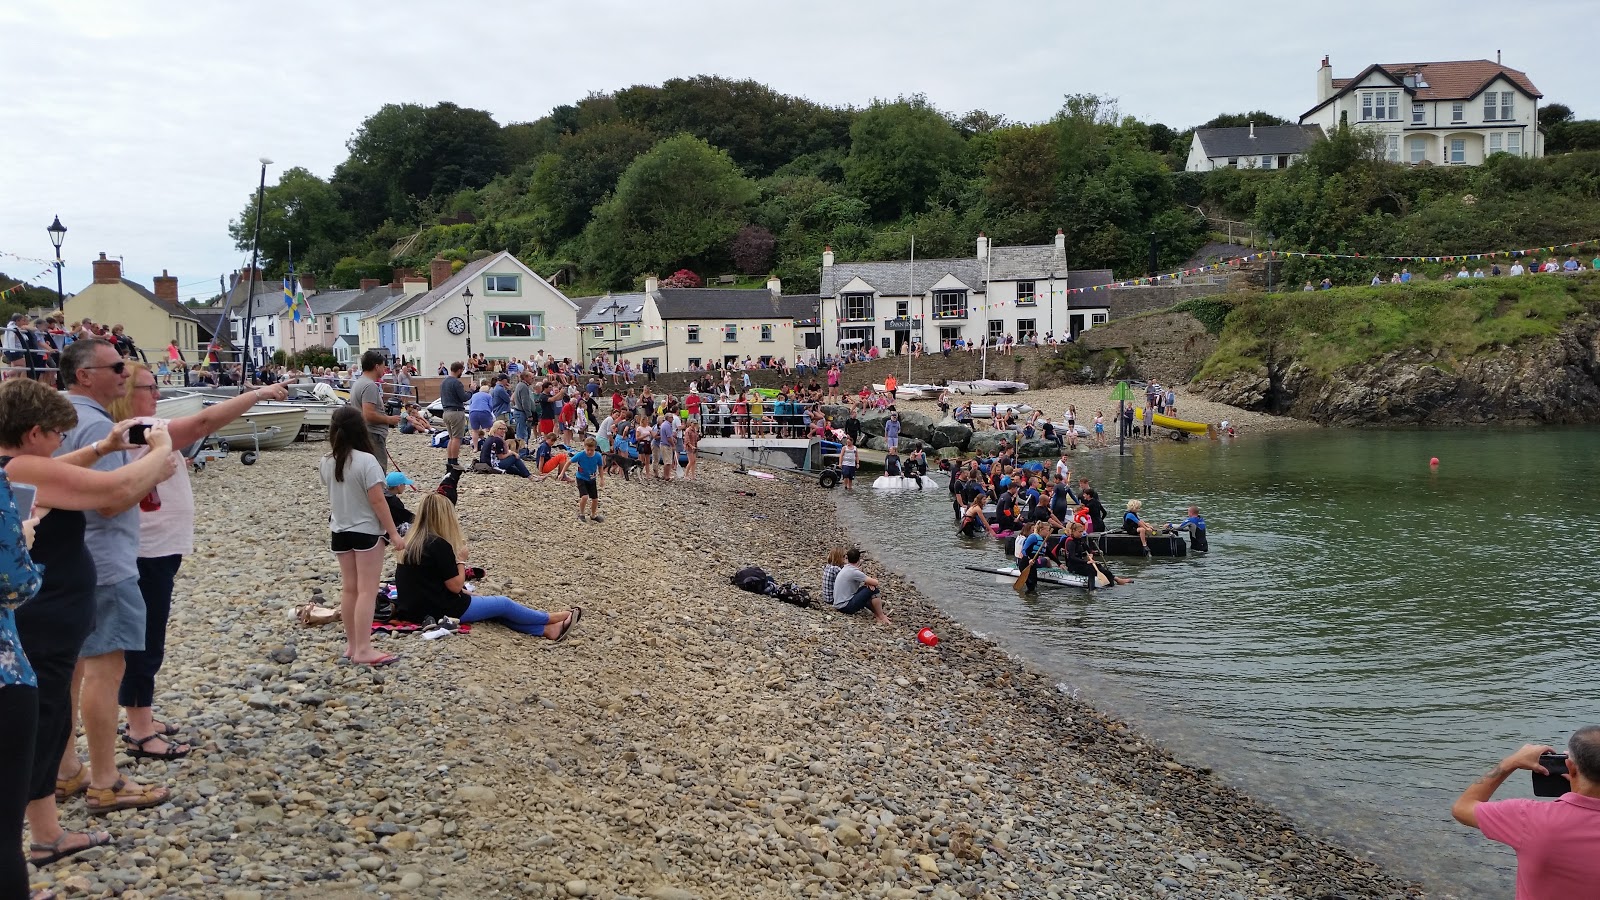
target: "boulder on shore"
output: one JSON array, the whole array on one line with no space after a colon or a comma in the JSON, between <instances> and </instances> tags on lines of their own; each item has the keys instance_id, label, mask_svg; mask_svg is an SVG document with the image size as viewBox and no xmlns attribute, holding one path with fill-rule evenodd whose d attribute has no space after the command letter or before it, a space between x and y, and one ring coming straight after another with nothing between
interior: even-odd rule
<instances>
[{"instance_id":1,"label":"boulder on shore","mask_svg":"<svg viewBox=\"0 0 1600 900\"><path fill-rule=\"evenodd\" d=\"M929 428L928 440L935 448L955 448L958 452L965 450L973 435L973 428L947 417Z\"/></svg>"},{"instance_id":2,"label":"boulder on shore","mask_svg":"<svg viewBox=\"0 0 1600 900\"><path fill-rule=\"evenodd\" d=\"M934 425L934 419L927 414L912 410L899 411L902 437L913 438L922 441L930 441L932 437L931 432Z\"/></svg>"},{"instance_id":3,"label":"boulder on shore","mask_svg":"<svg viewBox=\"0 0 1600 900\"><path fill-rule=\"evenodd\" d=\"M1003 446L1013 446L1016 436L1010 432L987 430L974 433L967 445L967 451L985 456L995 456Z\"/></svg>"},{"instance_id":4,"label":"boulder on shore","mask_svg":"<svg viewBox=\"0 0 1600 900\"><path fill-rule=\"evenodd\" d=\"M1058 456L1061 451L1053 441L1036 438L1022 441L1017 453L1019 458L1042 458Z\"/></svg>"},{"instance_id":5,"label":"boulder on shore","mask_svg":"<svg viewBox=\"0 0 1600 900\"><path fill-rule=\"evenodd\" d=\"M885 433L884 423L888 420L889 414L884 411L873 410L861 413L858 417L863 435L882 437Z\"/></svg>"}]
</instances>

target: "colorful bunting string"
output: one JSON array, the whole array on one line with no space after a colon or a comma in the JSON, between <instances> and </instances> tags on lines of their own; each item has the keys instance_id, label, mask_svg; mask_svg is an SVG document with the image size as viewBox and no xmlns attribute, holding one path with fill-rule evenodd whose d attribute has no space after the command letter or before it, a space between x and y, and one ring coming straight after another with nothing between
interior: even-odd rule
<instances>
[{"instance_id":1,"label":"colorful bunting string","mask_svg":"<svg viewBox=\"0 0 1600 900\"><path fill-rule=\"evenodd\" d=\"M0 299L4 299L12 294L20 291L25 288L33 286L29 283L48 274L53 270L53 263L51 265L39 273L0 291Z\"/></svg>"}]
</instances>

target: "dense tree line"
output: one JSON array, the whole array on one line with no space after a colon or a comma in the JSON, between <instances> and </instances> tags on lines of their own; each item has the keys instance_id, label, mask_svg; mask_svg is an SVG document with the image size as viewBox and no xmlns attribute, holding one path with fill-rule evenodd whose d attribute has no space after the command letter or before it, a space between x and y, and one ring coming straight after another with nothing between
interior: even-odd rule
<instances>
[{"instance_id":1,"label":"dense tree line","mask_svg":"<svg viewBox=\"0 0 1600 900\"><path fill-rule=\"evenodd\" d=\"M842 259L903 257L914 234L919 255L967 256L979 230L1001 244L1046 243L1063 227L1073 268L1108 267L1123 275L1143 274L1152 233L1164 268L1180 266L1209 237L1203 213L1255 220L1294 247L1374 247L1423 231L1429 240L1454 240L1435 205L1447 189L1473 187L1492 199L1497 182L1466 184L1467 173L1431 173L1375 162L1354 135L1326 143L1305 166L1282 173L1181 174L1192 132L1122 116L1113 100L1090 95L1067 95L1056 115L1041 123L1015 123L981 110L954 116L919 95L840 109L781 94L755 82L703 76L585 97L534 122L501 126L486 112L453 105L389 104L368 118L347 142L348 156L327 180L295 167L266 190L260 249L274 275L285 267L292 242L297 267L341 287L440 255L463 260L484 252L508 248L537 270L583 289L626 288L644 273L778 274L790 290L815 289L823 246L831 245ZM1543 186L1549 165L1500 160L1482 170L1534 182L1577 205L1563 225L1584 217L1581 191ZM1280 124L1284 120L1259 112L1220 116L1205 125ZM248 248L254 222L253 196L230 231L241 248ZM1576 146L1589 139L1568 114L1553 126L1568 127Z\"/></svg>"}]
</instances>

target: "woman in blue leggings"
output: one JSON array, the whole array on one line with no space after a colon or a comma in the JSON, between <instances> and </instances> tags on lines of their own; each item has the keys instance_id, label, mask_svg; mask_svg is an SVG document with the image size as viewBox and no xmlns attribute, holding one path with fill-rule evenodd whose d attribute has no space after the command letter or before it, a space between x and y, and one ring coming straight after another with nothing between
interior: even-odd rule
<instances>
[{"instance_id":1,"label":"woman in blue leggings","mask_svg":"<svg viewBox=\"0 0 1600 900\"><path fill-rule=\"evenodd\" d=\"M395 572L397 613L404 619L420 623L425 618L453 617L465 622L496 620L516 631L561 642L582 617L581 606L553 614L529 608L503 596L472 595L464 590L466 579L466 545L454 507L442 494L425 494L406 538L407 547Z\"/></svg>"}]
</instances>

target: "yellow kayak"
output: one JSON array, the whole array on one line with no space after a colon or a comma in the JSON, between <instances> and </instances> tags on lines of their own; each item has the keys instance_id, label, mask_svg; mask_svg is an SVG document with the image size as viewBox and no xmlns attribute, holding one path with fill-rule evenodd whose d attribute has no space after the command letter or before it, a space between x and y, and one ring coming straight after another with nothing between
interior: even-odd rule
<instances>
[{"instance_id":1,"label":"yellow kayak","mask_svg":"<svg viewBox=\"0 0 1600 900\"><path fill-rule=\"evenodd\" d=\"M1210 427L1206 424L1172 418L1161 414L1154 414L1152 421L1155 426L1196 434L1206 434Z\"/></svg>"}]
</instances>

